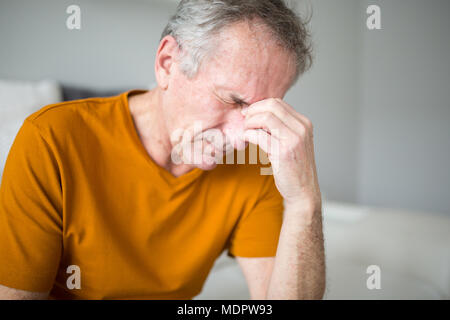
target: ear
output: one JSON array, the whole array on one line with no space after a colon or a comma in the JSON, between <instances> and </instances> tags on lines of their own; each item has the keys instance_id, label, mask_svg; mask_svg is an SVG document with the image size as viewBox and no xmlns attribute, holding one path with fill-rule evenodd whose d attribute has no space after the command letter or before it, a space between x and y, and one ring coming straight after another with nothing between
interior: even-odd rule
<instances>
[{"instance_id":1,"label":"ear","mask_svg":"<svg viewBox=\"0 0 450 320\"><path fill-rule=\"evenodd\" d=\"M169 81L170 76L173 71L172 67L175 62L175 58L179 55L179 50L177 42L172 36L168 35L161 40L157 51L155 63L155 73L156 79L160 88L164 90L167 89Z\"/></svg>"}]
</instances>

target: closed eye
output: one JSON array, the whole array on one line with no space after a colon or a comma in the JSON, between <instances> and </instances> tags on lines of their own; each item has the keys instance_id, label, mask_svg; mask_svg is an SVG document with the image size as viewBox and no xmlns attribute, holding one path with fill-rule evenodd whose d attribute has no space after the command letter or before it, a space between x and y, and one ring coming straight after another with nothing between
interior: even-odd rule
<instances>
[{"instance_id":1,"label":"closed eye","mask_svg":"<svg viewBox=\"0 0 450 320\"><path fill-rule=\"evenodd\" d=\"M244 101L239 99L233 99L235 105L237 105L241 107L245 106L249 106L247 105L249 104Z\"/></svg>"},{"instance_id":2,"label":"closed eye","mask_svg":"<svg viewBox=\"0 0 450 320\"><path fill-rule=\"evenodd\" d=\"M224 103L229 105L233 105L241 107L245 106L249 106L249 104L245 101L233 95L229 99L233 101L228 101L224 99L221 98L218 94L214 93L217 98Z\"/></svg>"},{"instance_id":3,"label":"closed eye","mask_svg":"<svg viewBox=\"0 0 450 320\"><path fill-rule=\"evenodd\" d=\"M240 101L229 101L221 100L225 103L229 105L233 105L237 106L242 107L247 104L244 103L246 102Z\"/></svg>"}]
</instances>

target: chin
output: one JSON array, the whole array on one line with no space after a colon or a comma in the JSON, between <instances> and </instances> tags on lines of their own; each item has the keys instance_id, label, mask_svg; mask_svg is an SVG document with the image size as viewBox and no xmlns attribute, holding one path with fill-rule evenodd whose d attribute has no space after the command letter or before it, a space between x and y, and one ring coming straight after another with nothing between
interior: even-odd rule
<instances>
[{"instance_id":1,"label":"chin","mask_svg":"<svg viewBox=\"0 0 450 320\"><path fill-rule=\"evenodd\" d=\"M196 166L199 168L199 169L207 171L212 170L215 168L216 168L217 164L216 162L212 163L201 162L203 163Z\"/></svg>"}]
</instances>

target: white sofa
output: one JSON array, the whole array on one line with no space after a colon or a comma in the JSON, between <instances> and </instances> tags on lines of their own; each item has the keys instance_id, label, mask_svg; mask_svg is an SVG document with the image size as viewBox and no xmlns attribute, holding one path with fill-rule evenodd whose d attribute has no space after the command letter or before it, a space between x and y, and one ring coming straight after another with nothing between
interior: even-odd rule
<instances>
[{"instance_id":1,"label":"white sofa","mask_svg":"<svg viewBox=\"0 0 450 320\"><path fill-rule=\"evenodd\" d=\"M340 203L326 202L324 206L324 227L327 273L327 286L325 299L450 299L450 217L427 213L420 213L398 210L372 208ZM195 299L249 299L249 293L242 273L236 261L223 254L218 259L206 282L202 291ZM369 265L378 265L381 271L381 288L369 290L365 284L370 274L366 273Z\"/></svg>"},{"instance_id":2,"label":"white sofa","mask_svg":"<svg viewBox=\"0 0 450 320\"><path fill-rule=\"evenodd\" d=\"M8 153L16 135L26 117L46 105L58 102L62 100L62 94L60 86L56 82L48 80L38 81L17 81L0 79L0 180L2 175L4 166Z\"/></svg>"}]
</instances>

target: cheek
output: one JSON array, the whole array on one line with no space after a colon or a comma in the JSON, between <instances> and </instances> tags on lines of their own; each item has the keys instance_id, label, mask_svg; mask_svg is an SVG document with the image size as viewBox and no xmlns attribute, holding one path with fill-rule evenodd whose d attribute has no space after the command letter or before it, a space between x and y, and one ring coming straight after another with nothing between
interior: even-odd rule
<instances>
[{"instance_id":1,"label":"cheek","mask_svg":"<svg viewBox=\"0 0 450 320\"><path fill-rule=\"evenodd\" d=\"M219 128L224 122L226 118L222 106L218 105L218 106L211 103L203 106L202 108L198 109L198 113L196 115L197 120L201 121L203 129L206 130L215 128Z\"/></svg>"}]
</instances>

